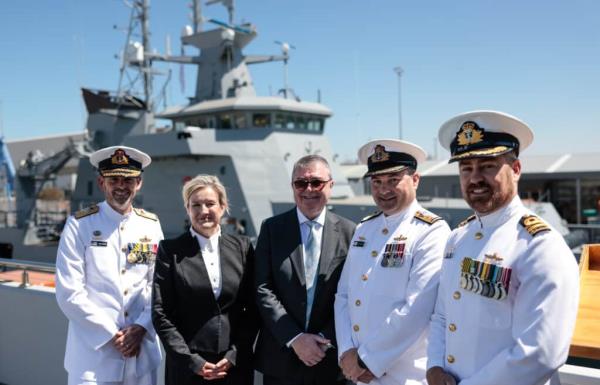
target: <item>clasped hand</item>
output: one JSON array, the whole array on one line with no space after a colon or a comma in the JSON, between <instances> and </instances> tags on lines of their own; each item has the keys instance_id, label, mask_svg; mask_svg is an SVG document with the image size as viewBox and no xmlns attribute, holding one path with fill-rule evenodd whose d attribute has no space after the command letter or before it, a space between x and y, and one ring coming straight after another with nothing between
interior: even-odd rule
<instances>
[{"instance_id":1,"label":"clasped hand","mask_svg":"<svg viewBox=\"0 0 600 385\"><path fill-rule=\"evenodd\" d=\"M302 333L292 342L291 346L298 357L307 366L313 366L317 364L325 357L325 352L329 343L331 341L319 335L307 333Z\"/></svg>"},{"instance_id":2,"label":"clasped hand","mask_svg":"<svg viewBox=\"0 0 600 385\"><path fill-rule=\"evenodd\" d=\"M367 384L371 382L375 377L373 373L369 369L361 368L358 363L358 353L356 348L353 348L346 351L341 355L340 360L340 366L345 377L353 382L359 382Z\"/></svg>"},{"instance_id":3,"label":"clasped hand","mask_svg":"<svg viewBox=\"0 0 600 385\"><path fill-rule=\"evenodd\" d=\"M133 324L119 331L118 331L112 339L113 346L126 358L133 357L139 355L142 341L146 332L145 328L137 324Z\"/></svg>"},{"instance_id":4,"label":"clasped hand","mask_svg":"<svg viewBox=\"0 0 600 385\"><path fill-rule=\"evenodd\" d=\"M429 385L456 385L457 383L456 379L449 373L444 370L440 367L434 366L427 371L426 376L427 381Z\"/></svg>"},{"instance_id":5,"label":"clasped hand","mask_svg":"<svg viewBox=\"0 0 600 385\"><path fill-rule=\"evenodd\" d=\"M228 370L233 366L226 358L224 358L215 364L214 363L206 362L197 374L201 376L206 380L215 380L224 378L227 374Z\"/></svg>"}]
</instances>

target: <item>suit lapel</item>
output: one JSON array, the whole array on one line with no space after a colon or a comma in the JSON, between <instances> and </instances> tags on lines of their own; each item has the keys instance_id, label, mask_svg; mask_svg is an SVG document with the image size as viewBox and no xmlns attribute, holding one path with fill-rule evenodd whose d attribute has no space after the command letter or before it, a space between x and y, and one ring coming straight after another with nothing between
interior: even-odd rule
<instances>
[{"instance_id":1,"label":"suit lapel","mask_svg":"<svg viewBox=\"0 0 600 385\"><path fill-rule=\"evenodd\" d=\"M338 220L331 213L327 212L326 214L322 237L322 244L318 272L318 277L325 277L329 271L330 262L333 258L339 236ZM319 285L317 285L317 290L316 294L318 293ZM318 279L317 284L322 280Z\"/></svg>"},{"instance_id":2,"label":"suit lapel","mask_svg":"<svg viewBox=\"0 0 600 385\"><path fill-rule=\"evenodd\" d=\"M291 253L290 256L291 261L297 276L302 286L306 287L303 257L301 236L300 229L300 225L298 220L298 216L295 208L290 211L290 220L284 222L290 224L286 232L286 233L290 235L292 244L296 246Z\"/></svg>"},{"instance_id":3,"label":"suit lapel","mask_svg":"<svg viewBox=\"0 0 600 385\"><path fill-rule=\"evenodd\" d=\"M221 293L218 300L221 304L229 300L229 293L236 292L235 288L238 285L241 278L243 268L242 265L242 260L238 257L242 254L236 243L232 240L232 236L228 234L222 234L219 240L220 266L221 280Z\"/></svg>"},{"instance_id":4,"label":"suit lapel","mask_svg":"<svg viewBox=\"0 0 600 385\"><path fill-rule=\"evenodd\" d=\"M330 270L331 262L335 256L335 252L339 236L338 218L329 212L326 213L322 235L322 241L321 252L319 262L317 280L311 314L311 321L314 317L318 317L320 313L318 310L320 307L319 303L321 299L325 299L325 297L320 295L324 285L326 284L325 279Z\"/></svg>"}]
</instances>

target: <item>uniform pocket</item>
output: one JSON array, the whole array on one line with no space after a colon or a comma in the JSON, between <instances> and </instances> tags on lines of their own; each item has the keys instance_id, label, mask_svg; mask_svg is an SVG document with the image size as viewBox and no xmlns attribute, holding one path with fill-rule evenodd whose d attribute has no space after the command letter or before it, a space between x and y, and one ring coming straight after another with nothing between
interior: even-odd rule
<instances>
[{"instance_id":1,"label":"uniform pocket","mask_svg":"<svg viewBox=\"0 0 600 385\"><path fill-rule=\"evenodd\" d=\"M505 329L511 327L512 323L512 304L507 300L498 300L479 296L479 314L480 324L483 328L490 329Z\"/></svg>"}]
</instances>

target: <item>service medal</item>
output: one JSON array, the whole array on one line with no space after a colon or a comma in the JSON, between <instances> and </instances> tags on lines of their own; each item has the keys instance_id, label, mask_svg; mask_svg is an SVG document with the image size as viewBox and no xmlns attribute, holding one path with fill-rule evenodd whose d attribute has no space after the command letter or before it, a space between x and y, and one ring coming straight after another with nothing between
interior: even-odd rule
<instances>
[{"instance_id":1,"label":"service medal","mask_svg":"<svg viewBox=\"0 0 600 385\"><path fill-rule=\"evenodd\" d=\"M127 256L127 259L128 263L133 264L137 262L138 258L138 257L134 252L130 252Z\"/></svg>"}]
</instances>

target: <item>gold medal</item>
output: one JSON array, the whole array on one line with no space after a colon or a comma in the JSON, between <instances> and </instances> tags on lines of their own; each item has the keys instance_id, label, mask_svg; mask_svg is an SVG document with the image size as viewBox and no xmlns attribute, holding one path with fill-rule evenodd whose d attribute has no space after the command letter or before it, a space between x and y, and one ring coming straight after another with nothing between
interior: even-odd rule
<instances>
[{"instance_id":1,"label":"gold medal","mask_svg":"<svg viewBox=\"0 0 600 385\"><path fill-rule=\"evenodd\" d=\"M137 262L138 258L136 254L132 252L130 253L129 253L127 257L127 261L131 264L133 264Z\"/></svg>"}]
</instances>

